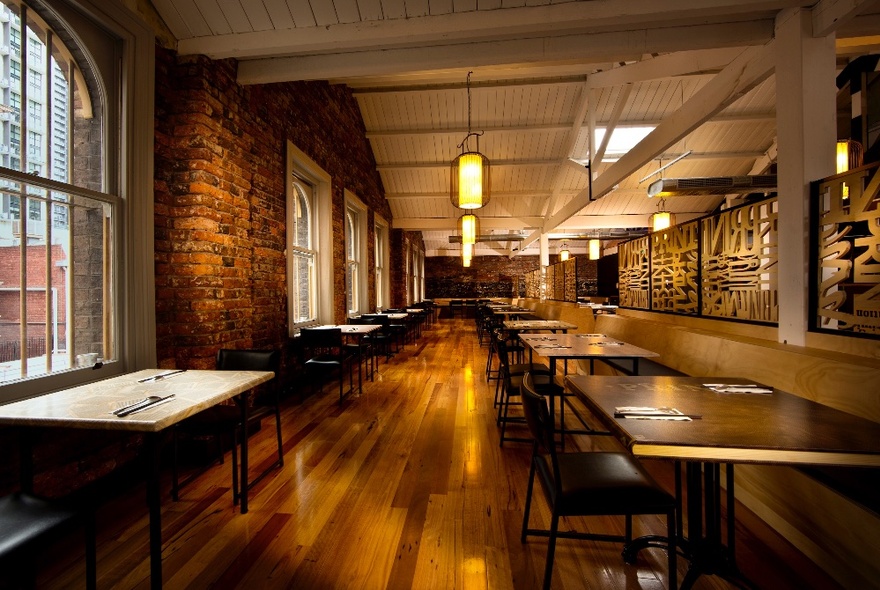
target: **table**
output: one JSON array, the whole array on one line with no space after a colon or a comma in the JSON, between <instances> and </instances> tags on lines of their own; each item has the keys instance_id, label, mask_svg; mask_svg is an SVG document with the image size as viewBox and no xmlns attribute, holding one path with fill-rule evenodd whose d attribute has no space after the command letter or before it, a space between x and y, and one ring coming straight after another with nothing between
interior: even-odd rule
<instances>
[{"instance_id":1,"label":"table","mask_svg":"<svg viewBox=\"0 0 880 590\"><path fill-rule=\"evenodd\" d=\"M145 434L145 445L149 466L147 477L147 502L149 509L151 588L162 588L162 544L160 478L160 436L169 427L225 400L235 398L241 410L243 424L247 424L249 392L256 386L273 378L273 372L251 371L185 371L174 373L154 369L136 372L0 406L0 425L17 426L22 436L21 478L23 491L33 491L33 471L28 430L35 427L54 427L139 432ZM174 393L172 401L156 405L144 411L120 418L110 412L149 396L167 396ZM247 436L241 436L241 481L245 481L248 467ZM241 513L247 513L247 490L243 489L241 495ZM167 373L167 377L149 381L144 380Z\"/></svg>"},{"instance_id":2,"label":"table","mask_svg":"<svg viewBox=\"0 0 880 590\"><path fill-rule=\"evenodd\" d=\"M577 329L577 325L571 323L558 320L503 320L503 328L519 332L531 332L545 330L552 331L554 334L559 331L565 334L569 330Z\"/></svg>"},{"instance_id":3,"label":"table","mask_svg":"<svg viewBox=\"0 0 880 590\"><path fill-rule=\"evenodd\" d=\"M634 374L638 374L638 359L643 358L659 357L657 353L620 341L609 338L603 334L565 334L543 335L526 334L518 336L529 349L530 359L533 352L539 355L549 358L551 371L555 371L555 364L557 360L589 359L590 363L590 373L592 374L594 360L603 358L616 359L631 359L633 363Z\"/></svg>"},{"instance_id":4,"label":"table","mask_svg":"<svg viewBox=\"0 0 880 590\"><path fill-rule=\"evenodd\" d=\"M593 374L594 360L603 358L628 359L633 360L633 372L638 375L638 362L640 358L659 357L657 353L620 341L608 338L605 334L555 334L551 335L519 334L520 338L529 349L529 360L531 364L534 353L548 358L551 375L555 374L557 360L581 360L588 359L590 364L590 374ZM564 421L564 397L560 410L560 424L561 442L564 449L565 426ZM581 423L585 426L586 430L570 432L581 434L598 434L598 432L588 427L584 419L572 408ZM555 415L554 396L550 396L550 416Z\"/></svg>"},{"instance_id":5,"label":"table","mask_svg":"<svg viewBox=\"0 0 880 590\"><path fill-rule=\"evenodd\" d=\"M717 574L736 580L741 578L736 566L733 527L733 463L752 463L786 465L826 465L880 467L880 424L776 389L770 394L717 393L702 384L747 384L743 379L709 377L614 377L577 375L566 377L568 386L612 433L637 457L670 459L686 462L688 535L681 544L691 565L680 587L687 589L702 574ZM689 421L644 420L615 417L615 409L622 406L669 407L700 418ZM720 489L720 463L728 464L728 541L726 546L721 540ZM707 527L703 533L703 511Z\"/></svg>"},{"instance_id":6,"label":"table","mask_svg":"<svg viewBox=\"0 0 880 590\"><path fill-rule=\"evenodd\" d=\"M342 325L324 325L316 326L316 328L323 328L330 329L334 328L339 329L344 337L352 337L356 339L358 346L359 353L363 356L363 337L382 328L380 325L370 324L344 324ZM370 359L370 380L374 381L375 359L375 354L371 352ZM362 390L361 370L359 364L359 390Z\"/></svg>"}]
</instances>

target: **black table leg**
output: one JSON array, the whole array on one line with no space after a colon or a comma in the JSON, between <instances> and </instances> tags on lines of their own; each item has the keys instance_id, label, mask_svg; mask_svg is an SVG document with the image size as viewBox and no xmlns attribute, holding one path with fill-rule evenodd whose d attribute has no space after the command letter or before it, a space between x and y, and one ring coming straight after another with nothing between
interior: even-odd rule
<instances>
[{"instance_id":1,"label":"black table leg","mask_svg":"<svg viewBox=\"0 0 880 590\"><path fill-rule=\"evenodd\" d=\"M148 466L148 470L146 486L148 510L149 510L150 584L152 589L161 589L163 584L162 573L162 536L161 513L160 480L160 433L152 432L145 434L146 455Z\"/></svg>"},{"instance_id":2,"label":"black table leg","mask_svg":"<svg viewBox=\"0 0 880 590\"><path fill-rule=\"evenodd\" d=\"M241 485L240 500L240 509L242 515L248 513L248 490L249 486L248 477L248 433L249 403L249 392L244 392L238 396L238 401L241 413L241 429L240 478Z\"/></svg>"}]
</instances>

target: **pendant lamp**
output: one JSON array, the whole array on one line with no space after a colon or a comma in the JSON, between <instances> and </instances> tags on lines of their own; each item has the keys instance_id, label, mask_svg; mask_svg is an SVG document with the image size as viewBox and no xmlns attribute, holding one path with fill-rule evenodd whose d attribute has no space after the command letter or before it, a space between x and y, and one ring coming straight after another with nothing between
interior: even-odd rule
<instances>
[{"instance_id":1,"label":"pendant lamp","mask_svg":"<svg viewBox=\"0 0 880 590\"><path fill-rule=\"evenodd\" d=\"M490 163L487 157L479 152L479 138L484 132L474 133L471 129L471 108L470 79L472 72L468 72L467 81L468 121L468 133L462 142L457 146L462 152L451 162L450 175L450 198L453 205L458 208L469 210L481 208L489 202L491 190L490 181ZM476 149L472 151L468 142L473 137L475 141Z\"/></svg>"}]
</instances>

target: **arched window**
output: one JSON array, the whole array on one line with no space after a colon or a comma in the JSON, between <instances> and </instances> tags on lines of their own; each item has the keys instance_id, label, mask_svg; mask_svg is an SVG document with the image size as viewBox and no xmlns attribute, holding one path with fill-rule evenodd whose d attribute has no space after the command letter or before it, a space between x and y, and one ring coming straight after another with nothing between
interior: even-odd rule
<instances>
[{"instance_id":1,"label":"arched window","mask_svg":"<svg viewBox=\"0 0 880 590\"><path fill-rule=\"evenodd\" d=\"M290 308L290 320L292 325L302 324L314 321L316 317L315 304L315 272L316 252L313 236L313 212L314 187L303 179L295 177L293 183L293 190L291 212L288 227L290 243L291 268L289 304Z\"/></svg>"},{"instance_id":2,"label":"arched window","mask_svg":"<svg viewBox=\"0 0 880 590\"><path fill-rule=\"evenodd\" d=\"M1 401L156 364L152 268L152 227L148 227L151 242L147 243L142 225L127 225L119 216L123 197L128 201L128 213L139 218L152 209L151 188L143 182L152 177L152 135L136 134L145 115L151 117L153 77L153 54L145 53L149 30L116 5L96 6L89 0L74 4L57 0L0 0L0 389ZM138 82L141 94L125 92ZM128 244L121 240L123 224L127 227ZM128 325L122 341L121 326Z\"/></svg>"}]
</instances>

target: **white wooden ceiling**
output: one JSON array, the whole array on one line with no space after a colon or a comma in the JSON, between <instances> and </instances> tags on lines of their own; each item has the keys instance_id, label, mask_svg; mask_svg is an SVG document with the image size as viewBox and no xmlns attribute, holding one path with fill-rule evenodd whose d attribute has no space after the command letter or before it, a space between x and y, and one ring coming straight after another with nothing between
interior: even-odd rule
<instances>
[{"instance_id":1,"label":"white wooden ceiling","mask_svg":"<svg viewBox=\"0 0 880 590\"><path fill-rule=\"evenodd\" d=\"M477 254L511 254L540 235L609 235L646 226L658 203L647 197L646 186L660 175L648 176L684 153L690 154L662 172L668 178L762 173L775 159L776 111L775 80L759 50L773 39L774 21L781 10L813 5L813 27L816 34L837 31L839 54L855 55L878 50L870 36L880 34L878 0L612 0L153 0L154 6L178 40L180 53L239 59L239 80L246 85L291 80L325 80L350 86L359 105L397 228L423 231L429 255L457 254L460 246L448 243L460 213L449 201L449 166L468 130L467 72L471 71L470 129L483 132L479 148L492 162L492 200L479 214L483 234L523 234L528 240L488 242L478 245ZM739 99L720 102L689 131L671 121L705 106L704 87L723 84L724 70L733 59L764 66L767 75L756 75ZM663 126L622 159L606 150L603 162L593 162L593 201L588 200L589 172L581 163L590 160L590 129L654 127ZM715 210L724 200L723 195L668 198L665 205L683 221ZM586 242L569 239L569 248L582 253Z\"/></svg>"}]
</instances>

